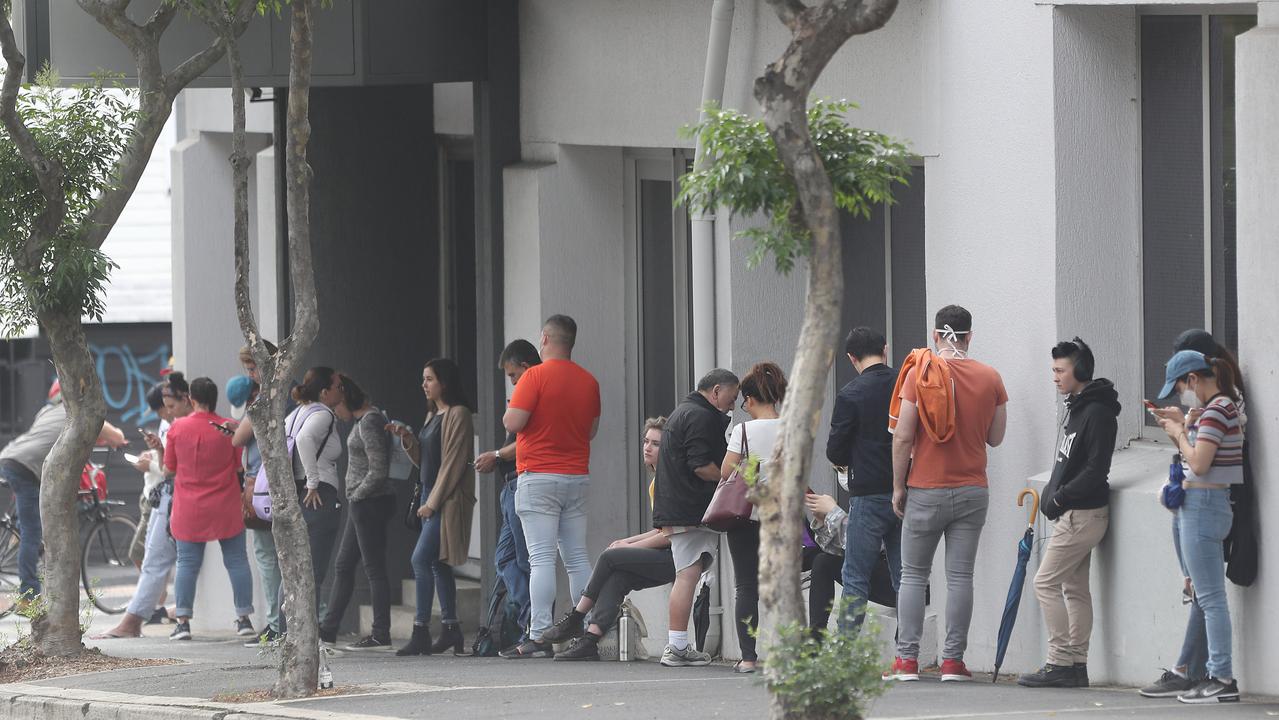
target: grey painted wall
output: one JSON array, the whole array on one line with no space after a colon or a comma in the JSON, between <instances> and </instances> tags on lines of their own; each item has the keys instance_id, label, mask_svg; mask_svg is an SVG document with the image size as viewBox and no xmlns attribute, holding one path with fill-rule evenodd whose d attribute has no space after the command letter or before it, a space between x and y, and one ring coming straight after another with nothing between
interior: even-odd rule
<instances>
[{"instance_id":1,"label":"grey painted wall","mask_svg":"<svg viewBox=\"0 0 1279 720\"><path fill-rule=\"evenodd\" d=\"M1089 8L1058 8L1054 13L1054 50L1057 258L1056 282L1057 330L1061 339L1079 335L1090 344L1098 360L1097 374L1114 380L1126 405L1119 430L1119 446L1140 434L1144 410L1135 399L1141 388L1142 282L1140 211L1140 117L1137 104L1137 17L1133 7ZM1039 359L1046 368L1047 349L1041 348Z\"/></svg>"}]
</instances>

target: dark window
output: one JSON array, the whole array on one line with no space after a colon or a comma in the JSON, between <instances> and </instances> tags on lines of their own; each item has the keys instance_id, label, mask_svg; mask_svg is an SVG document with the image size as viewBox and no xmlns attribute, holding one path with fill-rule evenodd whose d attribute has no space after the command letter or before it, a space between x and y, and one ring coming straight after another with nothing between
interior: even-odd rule
<instances>
[{"instance_id":1,"label":"dark window","mask_svg":"<svg viewBox=\"0 0 1279 720\"><path fill-rule=\"evenodd\" d=\"M1154 15L1142 17L1141 31L1144 368L1146 397L1154 398L1164 382L1164 366L1177 336L1186 329L1204 327L1230 348L1237 347L1236 234L1235 228L1234 53L1235 37L1256 24L1253 16ZM1204 47L1205 28L1208 39L1207 53Z\"/></svg>"},{"instance_id":2,"label":"dark window","mask_svg":"<svg viewBox=\"0 0 1279 720\"><path fill-rule=\"evenodd\" d=\"M909 187L894 188L895 203L892 207L876 206L868 219L856 218L844 213L841 218L843 245L844 292L841 326L844 333L854 327L864 325L883 331L890 344L891 362L897 367L911 350L925 346L928 341L928 317L925 303L924 188L924 167L913 168ZM836 364L836 386L841 387L855 376L855 371L842 353L842 337Z\"/></svg>"},{"instance_id":3,"label":"dark window","mask_svg":"<svg viewBox=\"0 0 1279 720\"><path fill-rule=\"evenodd\" d=\"M669 415L680 393L687 390L677 377L676 354L677 335L675 317L674 235L672 221L672 182L663 180L641 179L639 183L639 233L642 306L640 312L642 320L641 352L643 356L642 411L644 418Z\"/></svg>"}]
</instances>

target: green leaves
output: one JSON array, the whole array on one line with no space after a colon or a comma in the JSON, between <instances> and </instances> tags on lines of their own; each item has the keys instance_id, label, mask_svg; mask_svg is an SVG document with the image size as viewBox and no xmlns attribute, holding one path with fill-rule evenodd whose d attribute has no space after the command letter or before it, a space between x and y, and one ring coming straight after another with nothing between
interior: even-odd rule
<instances>
[{"instance_id":1,"label":"green leaves","mask_svg":"<svg viewBox=\"0 0 1279 720\"><path fill-rule=\"evenodd\" d=\"M775 145L762 120L709 104L704 122L683 128L682 135L697 140L705 149L708 161L683 176L677 201L695 212L712 212L718 207L725 207L735 216L763 215L767 224L737 233L753 243L749 264L755 268L767 255L773 255L778 272L789 273L796 261L810 253L809 234L798 213L797 189L778 156ZM875 203L892 203L892 186L896 183L906 184L910 171L907 147L884 134L849 126L843 116L857 106L850 102L815 99L808 109L809 131L834 188L837 206L857 216L868 217Z\"/></svg>"},{"instance_id":2,"label":"green leaves","mask_svg":"<svg viewBox=\"0 0 1279 720\"><path fill-rule=\"evenodd\" d=\"M781 698L787 707L787 716L836 720L862 719L868 702L885 691L888 685L881 679L882 659L877 639L880 628L873 617L868 616L859 633L822 629L820 639L814 638L806 627L790 624L778 628L777 642L769 648L766 683L770 691ZM836 617L852 611L852 598L843 598L831 611Z\"/></svg>"},{"instance_id":3,"label":"green leaves","mask_svg":"<svg viewBox=\"0 0 1279 720\"><path fill-rule=\"evenodd\" d=\"M38 313L46 309L78 310L81 315L99 319L104 311L102 292L114 264L99 250L83 242L84 220L102 192L113 186L116 164L126 148L139 116L136 92L119 88L118 77L98 76L91 85L59 89L57 74L47 67L39 75L35 84L20 91L17 111L45 155L63 167L62 187L67 206L66 218L53 238L31 238L32 228L46 205L34 172L23 159L5 130L0 126L0 332L7 335L32 324ZM38 257L34 271L23 260L31 247Z\"/></svg>"}]
</instances>

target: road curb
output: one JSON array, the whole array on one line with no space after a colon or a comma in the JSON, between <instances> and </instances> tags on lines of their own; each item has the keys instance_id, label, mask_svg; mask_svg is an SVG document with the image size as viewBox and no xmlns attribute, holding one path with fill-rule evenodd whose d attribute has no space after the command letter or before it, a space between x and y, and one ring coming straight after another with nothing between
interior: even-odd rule
<instances>
[{"instance_id":1,"label":"road curb","mask_svg":"<svg viewBox=\"0 0 1279 720\"><path fill-rule=\"evenodd\" d=\"M330 720L356 720L367 716L263 703L233 705L194 698L146 696L123 693L20 684L0 686L0 720L296 720L308 718Z\"/></svg>"}]
</instances>

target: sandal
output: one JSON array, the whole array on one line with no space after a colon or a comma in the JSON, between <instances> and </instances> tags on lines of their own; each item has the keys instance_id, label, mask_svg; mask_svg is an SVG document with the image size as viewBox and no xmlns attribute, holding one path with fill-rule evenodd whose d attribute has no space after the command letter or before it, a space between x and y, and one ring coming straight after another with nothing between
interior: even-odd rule
<instances>
[{"instance_id":1,"label":"sandal","mask_svg":"<svg viewBox=\"0 0 1279 720\"><path fill-rule=\"evenodd\" d=\"M756 672L758 667L757 665L746 666L744 663L747 661L739 661L734 665L733 672L737 674L752 674Z\"/></svg>"},{"instance_id":2,"label":"sandal","mask_svg":"<svg viewBox=\"0 0 1279 720\"><path fill-rule=\"evenodd\" d=\"M104 632L89 636L90 641L91 640L125 639L141 638L141 633L135 634L126 634L118 633L113 630L109 630Z\"/></svg>"}]
</instances>

